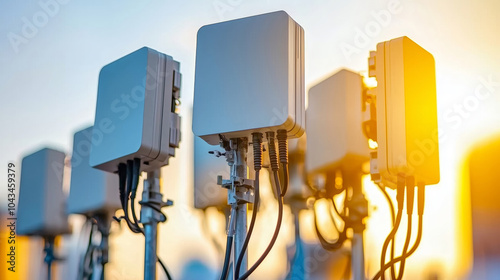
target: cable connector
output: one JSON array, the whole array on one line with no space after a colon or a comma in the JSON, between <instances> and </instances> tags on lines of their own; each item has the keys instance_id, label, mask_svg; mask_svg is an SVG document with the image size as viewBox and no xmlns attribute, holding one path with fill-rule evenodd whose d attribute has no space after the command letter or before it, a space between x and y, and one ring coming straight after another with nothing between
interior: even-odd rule
<instances>
[{"instance_id":1,"label":"cable connector","mask_svg":"<svg viewBox=\"0 0 500 280\"><path fill-rule=\"evenodd\" d=\"M279 159L281 163L288 164L288 150L287 131L282 129L277 131L277 135L279 151Z\"/></svg>"},{"instance_id":2,"label":"cable connector","mask_svg":"<svg viewBox=\"0 0 500 280\"><path fill-rule=\"evenodd\" d=\"M405 176L404 176L400 174L397 177L397 191L396 198L398 206L398 210L401 211L404 207L404 203L405 187L406 179L405 181Z\"/></svg>"},{"instance_id":3,"label":"cable connector","mask_svg":"<svg viewBox=\"0 0 500 280\"><path fill-rule=\"evenodd\" d=\"M273 171L278 171L279 169L277 154L275 140L275 133L271 131L267 131L269 132L266 132L266 137L268 141L269 150L269 154L271 169Z\"/></svg>"},{"instance_id":4,"label":"cable connector","mask_svg":"<svg viewBox=\"0 0 500 280\"><path fill-rule=\"evenodd\" d=\"M133 199L136 197L136 194L138 186L140 173L141 161L139 158L134 158L133 163L133 167L132 180L131 193L130 198Z\"/></svg>"},{"instance_id":5,"label":"cable connector","mask_svg":"<svg viewBox=\"0 0 500 280\"><path fill-rule=\"evenodd\" d=\"M425 196L425 185L422 183L418 183L418 215L421 216L424 214Z\"/></svg>"},{"instance_id":6,"label":"cable connector","mask_svg":"<svg viewBox=\"0 0 500 280\"><path fill-rule=\"evenodd\" d=\"M118 166L119 186L119 195L122 208L123 209L125 209L126 185L127 167L125 163L120 163Z\"/></svg>"},{"instance_id":7,"label":"cable connector","mask_svg":"<svg viewBox=\"0 0 500 280\"><path fill-rule=\"evenodd\" d=\"M288 163L288 150L287 131L282 129L277 131L277 135L279 152L279 158L282 165L282 171L280 175L281 175L282 186L281 197L285 195L287 191L289 182Z\"/></svg>"},{"instance_id":8,"label":"cable connector","mask_svg":"<svg viewBox=\"0 0 500 280\"><path fill-rule=\"evenodd\" d=\"M257 171L261 170L263 161L262 156L263 149L262 148L262 142L263 134L261 133L255 132L257 133L252 133L252 140L254 159L254 170Z\"/></svg>"},{"instance_id":9,"label":"cable connector","mask_svg":"<svg viewBox=\"0 0 500 280\"><path fill-rule=\"evenodd\" d=\"M415 180L413 176L411 176L407 178L406 183L406 187L407 195L406 193L407 199L407 213L408 215L412 215L413 214L414 202L415 182Z\"/></svg>"}]
</instances>

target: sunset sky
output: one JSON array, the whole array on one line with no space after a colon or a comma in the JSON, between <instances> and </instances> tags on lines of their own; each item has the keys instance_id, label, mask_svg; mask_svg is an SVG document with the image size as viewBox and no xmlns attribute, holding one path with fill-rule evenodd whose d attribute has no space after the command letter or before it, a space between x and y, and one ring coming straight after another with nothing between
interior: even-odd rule
<instances>
[{"instance_id":1,"label":"sunset sky","mask_svg":"<svg viewBox=\"0 0 500 280\"><path fill-rule=\"evenodd\" d=\"M97 92L98 73L102 66L144 46L166 53L181 63L182 83L181 95L182 139L181 146L171 164L163 169L163 188L165 196L175 201L175 206L166 210L169 221L161 226L159 254L177 279L181 276L188 261L197 259L215 274L221 265L215 251L201 230L201 214L192 208L193 140L191 127L196 37L197 29L207 24L279 10L284 10L305 29L305 69L306 89L343 67L366 74L369 51L375 49L377 43L406 35L434 55L436 65L441 181L438 185L427 187L424 232L421 248L409 259L406 273L416 278L422 270L438 270L446 278L463 276L470 264L467 217L463 217L462 183L460 171L465 158L476 143L500 133L500 1L432 0L337 1L233 0L177 1L70 1L41 0L37 1L0 1L0 8L0 153L0 182L1 206L6 204L6 167L8 162L16 162L19 171L22 157L44 146L50 146L70 154L74 132L93 124ZM372 275L376 272L380 250L384 239L390 229L388 209L378 189L366 179L364 187L371 204L371 213L366 234L367 271ZM127 257L136 252L142 258L142 236L132 236L124 227L111 245L127 243L127 248L115 248L115 262L110 267L116 277L127 275L142 275L142 264L130 266ZM281 242L254 276L267 275L271 279L280 279L285 268L283 251L293 232L289 213ZM274 223L274 202L269 202L268 213L260 222L262 240L251 253L251 258L259 254L272 233L265 228L265 222ZM316 242L309 213L304 213L303 231L308 242ZM219 222L220 228L217 232L224 235L223 222ZM404 236L398 236L398 243L403 244Z\"/></svg>"}]
</instances>

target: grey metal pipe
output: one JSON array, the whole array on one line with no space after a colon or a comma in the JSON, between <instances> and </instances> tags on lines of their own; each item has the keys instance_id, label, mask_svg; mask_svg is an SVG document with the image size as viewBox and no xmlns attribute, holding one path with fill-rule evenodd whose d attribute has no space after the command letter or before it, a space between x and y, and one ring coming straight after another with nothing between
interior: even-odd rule
<instances>
[{"instance_id":1,"label":"grey metal pipe","mask_svg":"<svg viewBox=\"0 0 500 280\"><path fill-rule=\"evenodd\" d=\"M141 222L144 226L145 242L145 251L144 274L144 280L156 280L157 247L157 233L158 221L155 217L155 213L153 209L147 205L143 205L141 211ZM160 184L161 172L160 169L148 172L147 179L144 184L143 199L145 194L150 198L152 193L154 195L160 192Z\"/></svg>"},{"instance_id":2,"label":"grey metal pipe","mask_svg":"<svg viewBox=\"0 0 500 280\"><path fill-rule=\"evenodd\" d=\"M247 203L244 203L237 206L236 221L236 229L233 246L234 250L233 259L233 272L235 271L237 259L241 252L242 247L246 237L247 231ZM247 141L238 138L237 143L237 148L235 156L234 169L233 169L235 174L230 175L243 178L247 178ZM248 268L248 254L245 254L241 264L240 270L240 274L244 274ZM233 278L237 280L237 275L233 274Z\"/></svg>"},{"instance_id":3,"label":"grey metal pipe","mask_svg":"<svg viewBox=\"0 0 500 280\"><path fill-rule=\"evenodd\" d=\"M234 239L234 246L233 265L237 265L236 264L237 259L241 251L247 232L247 203L238 206L237 210L236 219L236 231ZM248 268L248 254L245 254L244 258L243 258L240 270L240 274L244 274ZM234 279L237 279L235 274ZM232 270L235 271L235 268Z\"/></svg>"},{"instance_id":4,"label":"grey metal pipe","mask_svg":"<svg viewBox=\"0 0 500 280\"><path fill-rule=\"evenodd\" d=\"M354 232L352 240L352 256L351 267L353 276L353 280L365 280L365 276L364 255L364 247L363 232Z\"/></svg>"}]
</instances>

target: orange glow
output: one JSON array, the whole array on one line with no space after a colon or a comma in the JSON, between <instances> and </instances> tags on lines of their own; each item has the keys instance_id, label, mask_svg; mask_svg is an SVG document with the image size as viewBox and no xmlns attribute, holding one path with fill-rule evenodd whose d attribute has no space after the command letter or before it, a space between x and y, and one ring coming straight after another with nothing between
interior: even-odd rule
<instances>
[{"instance_id":1,"label":"orange glow","mask_svg":"<svg viewBox=\"0 0 500 280\"><path fill-rule=\"evenodd\" d=\"M376 78L372 77L369 77L367 72L363 72L359 73L363 76L363 82L366 87L370 89L373 88L377 87L377 82Z\"/></svg>"},{"instance_id":2,"label":"orange glow","mask_svg":"<svg viewBox=\"0 0 500 280\"><path fill-rule=\"evenodd\" d=\"M378 143L375 141L371 139L368 139L368 142L369 148L373 150L378 148Z\"/></svg>"},{"instance_id":3,"label":"orange glow","mask_svg":"<svg viewBox=\"0 0 500 280\"><path fill-rule=\"evenodd\" d=\"M457 199L462 206L458 215L459 233L459 238L457 243L457 247L462 249L460 263L464 267L463 272L468 272L472 270L471 278L478 278L489 279L494 275L491 266L496 266L493 260L500 255L498 236L498 232L500 229L500 205L497 200L500 195L500 190L498 187L498 163L500 156L500 137L497 134L486 141L481 141L473 147L467 157L463 162L460 189L461 187L460 197Z\"/></svg>"},{"instance_id":4,"label":"orange glow","mask_svg":"<svg viewBox=\"0 0 500 280\"><path fill-rule=\"evenodd\" d=\"M1 220L0 237L0 248L2 248L0 258L0 279L19 280L28 279L30 268L33 264L31 262L31 252L29 244L29 238L24 236L15 236L15 243L8 243L8 241L13 239L8 239L10 235L10 231L5 222L8 216L4 215L0 215ZM8 270L11 266L8 262L11 258L6 254L10 253L10 247L15 245L15 263L14 272Z\"/></svg>"}]
</instances>

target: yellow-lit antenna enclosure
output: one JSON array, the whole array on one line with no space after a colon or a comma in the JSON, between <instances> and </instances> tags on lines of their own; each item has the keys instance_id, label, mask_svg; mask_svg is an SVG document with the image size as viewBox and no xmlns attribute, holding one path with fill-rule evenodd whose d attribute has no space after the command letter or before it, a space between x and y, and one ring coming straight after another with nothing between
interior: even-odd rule
<instances>
[{"instance_id":1,"label":"yellow-lit antenna enclosure","mask_svg":"<svg viewBox=\"0 0 500 280\"><path fill-rule=\"evenodd\" d=\"M416 181L428 185L436 184L440 181L439 162L439 152L437 134L437 113L435 63L432 55L406 36L377 44L375 56L375 73L377 81L376 95L377 99L377 131L378 153L378 167L383 182L395 182L396 175L414 176Z\"/></svg>"}]
</instances>

